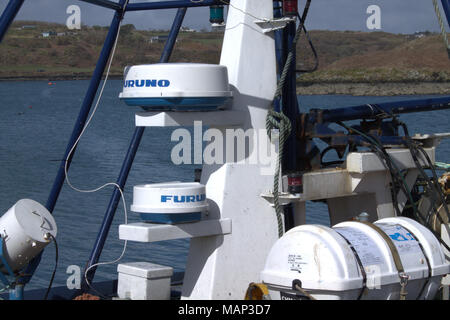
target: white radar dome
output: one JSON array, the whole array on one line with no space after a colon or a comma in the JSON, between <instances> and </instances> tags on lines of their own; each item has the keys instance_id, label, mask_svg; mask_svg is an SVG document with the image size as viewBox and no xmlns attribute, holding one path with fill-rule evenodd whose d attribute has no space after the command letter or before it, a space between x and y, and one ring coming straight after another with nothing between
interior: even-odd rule
<instances>
[{"instance_id":1,"label":"white radar dome","mask_svg":"<svg viewBox=\"0 0 450 320\"><path fill-rule=\"evenodd\" d=\"M187 63L162 63L158 64L137 65L125 68L124 76L123 91L119 96L128 106L140 106L149 111L158 110L193 111L206 111L220 109L232 97L232 93L229 88L227 67L222 65Z\"/></svg>"}]
</instances>

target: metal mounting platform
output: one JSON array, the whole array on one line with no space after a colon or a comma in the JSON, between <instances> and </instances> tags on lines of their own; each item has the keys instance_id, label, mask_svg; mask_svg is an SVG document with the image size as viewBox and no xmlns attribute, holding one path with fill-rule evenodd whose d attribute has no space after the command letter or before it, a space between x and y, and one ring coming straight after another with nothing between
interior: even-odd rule
<instances>
[{"instance_id":1,"label":"metal mounting platform","mask_svg":"<svg viewBox=\"0 0 450 320\"><path fill-rule=\"evenodd\" d=\"M230 110L220 110L218 111L192 111L178 112L174 111L168 112L138 112L135 116L135 122L137 127L159 127L182 126L193 126L195 121L199 121L205 126L219 127L240 126L243 124L247 116L245 112Z\"/></svg>"},{"instance_id":2,"label":"metal mounting platform","mask_svg":"<svg viewBox=\"0 0 450 320\"><path fill-rule=\"evenodd\" d=\"M345 167L327 168L308 172L303 175L303 193L296 195L283 192L279 194L279 201L282 206L291 203L334 198L349 197L364 193L372 193L377 191L371 187L378 185L370 179L373 179L374 175L383 171L387 172L387 169L383 161L373 152L352 152L347 156ZM392 158L401 170L415 170L416 166L408 149L388 149L387 152ZM430 148L423 148L433 163L435 160L435 147ZM273 204L273 192L266 192L260 195L270 203ZM425 167L428 165L421 157L419 163ZM381 175L383 178L387 175Z\"/></svg>"},{"instance_id":3,"label":"metal mounting platform","mask_svg":"<svg viewBox=\"0 0 450 320\"><path fill-rule=\"evenodd\" d=\"M121 240L125 240L141 242L154 242L178 239L202 237L230 234L232 230L232 226L231 219L222 219L218 220L203 220L198 222L178 224L176 225L161 224L141 223L123 224L119 226L119 237Z\"/></svg>"}]
</instances>

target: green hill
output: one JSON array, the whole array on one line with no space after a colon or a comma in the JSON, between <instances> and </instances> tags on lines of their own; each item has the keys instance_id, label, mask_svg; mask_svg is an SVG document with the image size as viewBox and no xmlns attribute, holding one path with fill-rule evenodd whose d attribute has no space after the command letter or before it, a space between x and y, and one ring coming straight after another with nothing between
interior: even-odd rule
<instances>
[{"instance_id":1,"label":"green hill","mask_svg":"<svg viewBox=\"0 0 450 320\"><path fill-rule=\"evenodd\" d=\"M319 31L311 31L310 36L319 55L319 67L316 72L302 75L298 80L299 87L307 87L314 84L359 83L422 83L426 82L446 84L450 81L450 62L440 35L435 33L425 33L418 35L392 34L381 32ZM28 21L15 21L0 46L0 79L74 79L89 78L93 70L107 32L107 28L98 26L89 27L85 26L74 32L59 24ZM168 31L150 31L136 30L133 25L124 25L121 30L117 51L112 65L111 76L117 78L122 76L123 68L127 65L158 62L164 43L150 40L155 37L167 35ZM207 32L181 32L170 61L186 62L219 63L223 34ZM313 55L304 36L298 45L298 69L310 68L314 63ZM43 37L43 32L51 32L51 36Z\"/></svg>"}]
</instances>

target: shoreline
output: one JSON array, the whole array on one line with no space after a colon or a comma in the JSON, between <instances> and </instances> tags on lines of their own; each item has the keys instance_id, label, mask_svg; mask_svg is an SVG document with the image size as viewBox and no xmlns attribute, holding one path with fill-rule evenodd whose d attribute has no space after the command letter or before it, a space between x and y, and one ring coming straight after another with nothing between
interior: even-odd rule
<instances>
[{"instance_id":1,"label":"shoreline","mask_svg":"<svg viewBox=\"0 0 450 320\"><path fill-rule=\"evenodd\" d=\"M0 82L4 82L11 81L9 82L30 81L65 81L86 80L90 80L93 74L73 74L71 75L47 75L25 76L13 76L5 77L0 76ZM108 79L119 80L123 79L123 74L109 74Z\"/></svg>"},{"instance_id":2,"label":"shoreline","mask_svg":"<svg viewBox=\"0 0 450 320\"><path fill-rule=\"evenodd\" d=\"M416 82L407 81L385 82L347 82L313 82L309 83L303 82L297 82L297 86L296 91L298 95L341 95L364 96L384 96L407 95L443 95L450 94L450 82L434 82L430 81ZM53 76L49 75L23 76L0 77L0 82L41 81L66 81L87 80L91 80L91 75L81 74L73 74L71 75L57 75ZM110 74L108 79L113 80L123 80L123 74Z\"/></svg>"},{"instance_id":3,"label":"shoreline","mask_svg":"<svg viewBox=\"0 0 450 320\"><path fill-rule=\"evenodd\" d=\"M297 95L341 95L364 96L384 96L407 95L443 95L450 94L450 82L394 82L360 83L336 82L338 83L311 83L307 84L301 83L297 83Z\"/></svg>"}]
</instances>

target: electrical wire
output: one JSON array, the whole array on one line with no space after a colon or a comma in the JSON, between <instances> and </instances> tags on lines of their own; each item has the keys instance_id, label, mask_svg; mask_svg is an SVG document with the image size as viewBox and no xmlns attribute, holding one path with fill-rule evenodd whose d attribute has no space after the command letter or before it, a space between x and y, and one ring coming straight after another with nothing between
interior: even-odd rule
<instances>
[{"instance_id":1,"label":"electrical wire","mask_svg":"<svg viewBox=\"0 0 450 320\"><path fill-rule=\"evenodd\" d=\"M392 177L394 177L397 182L399 177L401 181L400 186L402 190L409 199L410 202L413 209L414 217L415 215L417 221L428 228L445 248L450 251L450 247L432 227L427 222L421 214L418 209L413 199L411 192L408 187L401 172L386 151L385 151L383 146L372 137L354 128L348 126L341 122L335 122L345 128L350 132L353 131L358 134L365 139L374 147L382 152L381 154L377 152L384 159L386 164L387 164ZM418 147L423 153L429 164L432 166L431 161L423 148ZM438 213L437 215L438 219L443 223L442 218ZM448 214L448 209L446 206L444 200L444 206Z\"/></svg>"},{"instance_id":2,"label":"electrical wire","mask_svg":"<svg viewBox=\"0 0 450 320\"><path fill-rule=\"evenodd\" d=\"M373 137L358 130L350 127L341 122L336 123L346 128L350 132L354 132L356 133L368 141L374 149L373 149L384 161L384 162L388 167L392 180L392 185L391 185L394 189L394 193L397 194L398 192L397 186L399 185L401 189L408 198L413 206L414 212L418 221L424 222L423 217L420 216L416 207L414 204L413 198L410 190L401 171L390 156L386 151L382 144ZM400 210L398 206L394 206L399 214L401 214ZM396 200L395 196L394 198L395 202Z\"/></svg>"},{"instance_id":3,"label":"electrical wire","mask_svg":"<svg viewBox=\"0 0 450 320\"><path fill-rule=\"evenodd\" d=\"M298 69L297 68L296 73L310 73L314 72L318 69L319 65L319 61L318 54L313 44L309 34L303 21L302 22L302 18L298 12L297 15L297 16L301 24L303 24L303 30L305 33L306 37L314 56L315 62L315 64L313 68L311 69Z\"/></svg>"},{"instance_id":4,"label":"electrical wire","mask_svg":"<svg viewBox=\"0 0 450 320\"><path fill-rule=\"evenodd\" d=\"M425 172L423 168L418 159L417 154L418 153L417 146L415 146L413 141L407 136L406 142L407 146L409 149L414 162L422 177L426 182L429 189L430 190L430 194L432 198L430 202L430 207L429 209L425 220L428 225L429 221L433 212L437 212L437 208L435 204L437 201L436 197L434 192L431 192L433 188L434 189L438 192L428 176Z\"/></svg>"},{"instance_id":5,"label":"electrical wire","mask_svg":"<svg viewBox=\"0 0 450 320\"><path fill-rule=\"evenodd\" d=\"M49 236L53 241L55 248L55 264L54 268L46 293L45 292L44 300L47 300L48 298L49 293L51 289L55 276L58 264L59 255L59 251L58 246L56 239L52 234L48 233Z\"/></svg>"},{"instance_id":6,"label":"electrical wire","mask_svg":"<svg viewBox=\"0 0 450 320\"><path fill-rule=\"evenodd\" d=\"M399 122L403 129L405 134L407 146L409 147L412 156L415 162L416 166L421 173L422 176L426 181L431 191L434 189L439 196L447 215L448 220L450 220L450 213L447 205L446 204L446 198L441 188L437 185L438 179L435 167L432 162L427 153L420 144L413 142L409 135L408 129L405 123ZM433 182L424 171L417 158L416 152L422 152L423 157L426 161L434 178ZM433 198L431 202L431 206L432 206L441 223L443 223L442 219L439 214L437 209L434 205L435 200L438 200L434 197L434 193L430 192Z\"/></svg>"},{"instance_id":7,"label":"electrical wire","mask_svg":"<svg viewBox=\"0 0 450 320\"><path fill-rule=\"evenodd\" d=\"M65 178L69 186L74 190L78 192L85 193L94 193L108 186L112 186L116 187L119 191L121 196L122 201L124 210L125 224L127 224L128 218L126 203L122 188L115 182L107 183L97 188L85 190L84 189L76 188L70 181L68 174L68 164L69 160L78 144L81 138L90 124L97 110L101 100L110 72L111 67L115 54L117 46L123 19L123 15L119 24L117 33L111 53L109 60L108 66L106 72L100 92L93 110L91 114L83 128L80 134L67 155L64 168L65 172ZM88 271L97 266L102 265L112 264L117 262L122 259L125 253L127 245L127 241L125 239L122 252L118 259L108 262L101 262L94 264L87 268L84 275L86 284L93 290L99 293L92 285L87 279L87 275ZM127 0L124 4L123 9L124 13L129 1Z\"/></svg>"}]
</instances>

